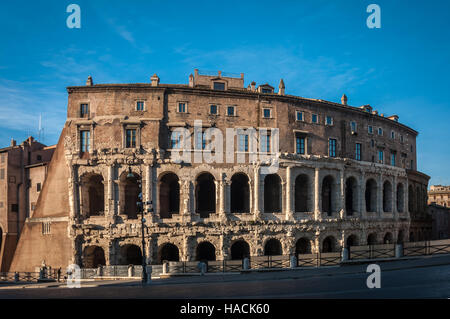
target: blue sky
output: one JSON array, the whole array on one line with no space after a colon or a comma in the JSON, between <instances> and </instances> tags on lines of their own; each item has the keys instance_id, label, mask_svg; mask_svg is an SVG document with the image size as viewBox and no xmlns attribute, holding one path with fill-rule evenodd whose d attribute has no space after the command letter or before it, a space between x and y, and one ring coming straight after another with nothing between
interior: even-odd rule
<instances>
[{"instance_id":1,"label":"blue sky","mask_svg":"<svg viewBox=\"0 0 450 319\"><path fill-rule=\"evenodd\" d=\"M267 82L277 88L280 78L284 79L287 93L312 98L318 98L338 102L344 92L349 98L349 105L369 104L386 115L398 114L401 122L419 131L418 144L418 169L431 176L430 184L450 184L450 172L448 162L450 158L450 132L448 120L450 113L449 67L450 49L450 1L367 1L361 0L331 1L315 0L303 1L140 1L60 0L56 1L2 1L0 7L0 146L7 146L12 136L21 142L28 135L37 136L39 113L43 118L45 144L56 143L65 120L67 100L66 86L84 84L88 75L92 75L95 83L124 83L147 82L153 73L158 73L162 83L186 83L194 68L237 73L244 72L246 84L254 80L259 84ZM381 9L381 29L369 29L366 25L367 5L377 3ZM81 29L68 29L66 7L73 2L81 7Z\"/></svg>"}]
</instances>

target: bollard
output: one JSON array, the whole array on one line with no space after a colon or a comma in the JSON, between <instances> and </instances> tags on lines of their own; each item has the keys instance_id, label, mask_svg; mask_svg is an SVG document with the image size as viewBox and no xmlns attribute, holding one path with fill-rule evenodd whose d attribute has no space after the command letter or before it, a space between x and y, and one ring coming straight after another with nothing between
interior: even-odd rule
<instances>
[{"instance_id":1,"label":"bollard","mask_svg":"<svg viewBox=\"0 0 450 319\"><path fill-rule=\"evenodd\" d=\"M207 271L207 267L206 263L202 262L200 264L200 269L201 275L204 275Z\"/></svg>"},{"instance_id":2,"label":"bollard","mask_svg":"<svg viewBox=\"0 0 450 319\"><path fill-rule=\"evenodd\" d=\"M169 264L166 262L164 262L163 265L163 274L167 274L169 271Z\"/></svg>"},{"instance_id":3,"label":"bollard","mask_svg":"<svg viewBox=\"0 0 450 319\"><path fill-rule=\"evenodd\" d=\"M250 267L249 263L250 265L249 261L249 257L248 259L247 257L243 259L243 268L244 270L248 270L250 268L249 265Z\"/></svg>"},{"instance_id":4,"label":"bollard","mask_svg":"<svg viewBox=\"0 0 450 319\"><path fill-rule=\"evenodd\" d=\"M290 258L290 268L296 268L297 266L297 259L295 255L291 255Z\"/></svg>"},{"instance_id":5,"label":"bollard","mask_svg":"<svg viewBox=\"0 0 450 319\"><path fill-rule=\"evenodd\" d=\"M128 268L128 277L133 277L134 275L134 265L129 265Z\"/></svg>"},{"instance_id":6,"label":"bollard","mask_svg":"<svg viewBox=\"0 0 450 319\"><path fill-rule=\"evenodd\" d=\"M20 273L16 272L14 274L14 280L15 282L19 282L19 274Z\"/></svg>"},{"instance_id":7,"label":"bollard","mask_svg":"<svg viewBox=\"0 0 450 319\"><path fill-rule=\"evenodd\" d=\"M342 250L341 259L342 262L348 261L349 259L349 252L348 248L344 247Z\"/></svg>"},{"instance_id":8,"label":"bollard","mask_svg":"<svg viewBox=\"0 0 450 319\"><path fill-rule=\"evenodd\" d=\"M403 244L401 243L395 245L395 258L399 258L403 257Z\"/></svg>"},{"instance_id":9,"label":"bollard","mask_svg":"<svg viewBox=\"0 0 450 319\"><path fill-rule=\"evenodd\" d=\"M99 265L97 269L97 275L101 277L103 276L103 270L102 265Z\"/></svg>"},{"instance_id":10,"label":"bollard","mask_svg":"<svg viewBox=\"0 0 450 319\"><path fill-rule=\"evenodd\" d=\"M152 271L152 267L151 265L147 265L146 267L147 271L147 283L150 283L151 281Z\"/></svg>"}]
</instances>

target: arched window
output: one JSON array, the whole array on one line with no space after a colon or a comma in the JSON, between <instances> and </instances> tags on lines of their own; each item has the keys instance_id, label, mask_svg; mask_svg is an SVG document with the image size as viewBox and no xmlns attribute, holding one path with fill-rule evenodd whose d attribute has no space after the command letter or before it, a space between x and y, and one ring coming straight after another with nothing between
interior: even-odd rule
<instances>
[{"instance_id":1,"label":"arched window","mask_svg":"<svg viewBox=\"0 0 450 319\"><path fill-rule=\"evenodd\" d=\"M208 218L211 213L215 213L216 209L216 192L215 187L214 178L211 174L207 173L203 173L197 177L196 182L196 191L195 189L196 197L196 213L200 215L201 218Z\"/></svg>"},{"instance_id":2,"label":"arched window","mask_svg":"<svg viewBox=\"0 0 450 319\"><path fill-rule=\"evenodd\" d=\"M368 245L373 245L377 244L377 238L376 233L372 233L368 235L367 242Z\"/></svg>"},{"instance_id":3,"label":"arched window","mask_svg":"<svg viewBox=\"0 0 450 319\"><path fill-rule=\"evenodd\" d=\"M296 254L311 254L311 244L309 239L304 237L301 238L296 241Z\"/></svg>"},{"instance_id":4,"label":"arched window","mask_svg":"<svg viewBox=\"0 0 450 319\"><path fill-rule=\"evenodd\" d=\"M201 261L212 261L216 260L216 256L215 249L214 245L209 242L205 241L197 245L196 254L196 260Z\"/></svg>"},{"instance_id":5,"label":"arched window","mask_svg":"<svg viewBox=\"0 0 450 319\"><path fill-rule=\"evenodd\" d=\"M231 259L234 260L241 260L250 256L250 248L247 242L243 240L239 240L235 242L234 242L231 247Z\"/></svg>"},{"instance_id":6,"label":"arched window","mask_svg":"<svg viewBox=\"0 0 450 319\"><path fill-rule=\"evenodd\" d=\"M270 174L265 176L264 183L264 212L266 213L281 212L281 182L280 177L276 174Z\"/></svg>"},{"instance_id":7,"label":"arched window","mask_svg":"<svg viewBox=\"0 0 450 319\"><path fill-rule=\"evenodd\" d=\"M393 237L392 233L388 232L387 232L384 237L383 239L383 243L386 244L392 244L393 242Z\"/></svg>"},{"instance_id":8,"label":"arched window","mask_svg":"<svg viewBox=\"0 0 450 319\"><path fill-rule=\"evenodd\" d=\"M250 211L250 194L249 181L247 175L242 173L237 173L232 176L231 183L231 213L241 213Z\"/></svg>"},{"instance_id":9,"label":"arched window","mask_svg":"<svg viewBox=\"0 0 450 319\"><path fill-rule=\"evenodd\" d=\"M308 176L304 174L300 174L295 180L295 212L305 212L312 211L312 209L310 209L310 199L309 180Z\"/></svg>"},{"instance_id":10,"label":"arched window","mask_svg":"<svg viewBox=\"0 0 450 319\"><path fill-rule=\"evenodd\" d=\"M178 247L173 244L169 243L166 243L160 247L158 254L158 260L160 264L164 263L166 261L179 261L179 251Z\"/></svg>"},{"instance_id":11,"label":"arched window","mask_svg":"<svg viewBox=\"0 0 450 319\"><path fill-rule=\"evenodd\" d=\"M397 186L397 197L396 201L397 205L397 211L400 212L400 213L404 211L404 188L402 183L399 183Z\"/></svg>"},{"instance_id":12,"label":"arched window","mask_svg":"<svg viewBox=\"0 0 450 319\"><path fill-rule=\"evenodd\" d=\"M328 175L323 179L322 186L322 193L321 191L322 199L322 212L327 213L328 217L332 215L333 211L335 211L336 197L336 187L334 178L332 176Z\"/></svg>"},{"instance_id":13,"label":"arched window","mask_svg":"<svg viewBox=\"0 0 450 319\"><path fill-rule=\"evenodd\" d=\"M100 266L100 265L104 266L106 264L105 259L104 249L98 246L88 246L84 249L83 258L83 267L86 268L96 268Z\"/></svg>"},{"instance_id":14,"label":"arched window","mask_svg":"<svg viewBox=\"0 0 450 319\"><path fill-rule=\"evenodd\" d=\"M141 265L142 263L142 257L141 248L135 245L128 244L130 245L125 245L121 247L121 260L119 264L124 265L131 265L129 264L136 265Z\"/></svg>"},{"instance_id":15,"label":"arched window","mask_svg":"<svg viewBox=\"0 0 450 319\"><path fill-rule=\"evenodd\" d=\"M85 217L95 216L99 216L104 214L104 181L102 176L98 174L86 174L81 177L82 189L82 212Z\"/></svg>"},{"instance_id":16,"label":"arched window","mask_svg":"<svg viewBox=\"0 0 450 319\"><path fill-rule=\"evenodd\" d=\"M323 240L322 247L322 253L336 252L336 241L334 237L332 236L328 236Z\"/></svg>"},{"instance_id":17,"label":"arched window","mask_svg":"<svg viewBox=\"0 0 450 319\"><path fill-rule=\"evenodd\" d=\"M392 212L392 186L390 182L389 181L385 181L383 185L383 211L386 212Z\"/></svg>"},{"instance_id":18,"label":"arched window","mask_svg":"<svg viewBox=\"0 0 450 319\"><path fill-rule=\"evenodd\" d=\"M173 214L179 214L180 193L180 189L179 180L177 175L173 173L167 173L162 177L160 181L159 196L159 200L160 218L171 218Z\"/></svg>"},{"instance_id":19,"label":"arched window","mask_svg":"<svg viewBox=\"0 0 450 319\"><path fill-rule=\"evenodd\" d=\"M136 219L138 211L137 210L137 202L140 201L139 196L141 192L140 181L140 175L126 171L121 176L121 190L122 194L120 199L124 201L123 209L123 213L127 215L129 219Z\"/></svg>"},{"instance_id":20,"label":"arched window","mask_svg":"<svg viewBox=\"0 0 450 319\"><path fill-rule=\"evenodd\" d=\"M357 204L358 200L357 195L357 183L355 178L354 177L350 177L346 180L345 195L345 203L346 213L348 216L352 216L353 214L357 209Z\"/></svg>"},{"instance_id":21,"label":"arched window","mask_svg":"<svg viewBox=\"0 0 450 319\"><path fill-rule=\"evenodd\" d=\"M264 248L264 255L267 256L282 255L282 249L280 241L276 239L272 238L267 241Z\"/></svg>"},{"instance_id":22,"label":"arched window","mask_svg":"<svg viewBox=\"0 0 450 319\"><path fill-rule=\"evenodd\" d=\"M377 210L377 185L374 179L369 179L366 183L365 193L365 197L366 211L369 212L376 212Z\"/></svg>"},{"instance_id":23,"label":"arched window","mask_svg":"<svg viewBox=\"0 0 450 319\"><path fill-rule=\"evenodd\" d=\"M346 247L348 248L352 246L357 246L358 244L358 240L356 235L351 235L347 238L346 243Z\"/></svg>"}]
</instances>

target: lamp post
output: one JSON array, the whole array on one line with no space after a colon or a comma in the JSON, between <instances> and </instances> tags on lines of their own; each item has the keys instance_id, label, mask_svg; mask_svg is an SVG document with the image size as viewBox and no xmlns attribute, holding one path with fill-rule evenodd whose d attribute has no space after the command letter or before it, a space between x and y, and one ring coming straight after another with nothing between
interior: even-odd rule
<instances>
[{"instance_id":1,"label":"lamp post","mask_svg":"<svg viewBox=\"0 0 450 319\"><path fill-rule=\"evenodd\" d=\"M146 284L148 282L147 265L146 261L145 238L145 223L146 221L144 215L144 206L148 206L147 212L152 212L152 201L144 202L143 203L142 184L142 174L140 174L140 179L137 180L138 186L140 191L138 196L139 200L137 202L137 211L141 213L141 224L142 246L142 284ZM131 166L129 166L129 170L126 178L133 178L135 177L131 170Z\"/></svg>"}]
</instances>

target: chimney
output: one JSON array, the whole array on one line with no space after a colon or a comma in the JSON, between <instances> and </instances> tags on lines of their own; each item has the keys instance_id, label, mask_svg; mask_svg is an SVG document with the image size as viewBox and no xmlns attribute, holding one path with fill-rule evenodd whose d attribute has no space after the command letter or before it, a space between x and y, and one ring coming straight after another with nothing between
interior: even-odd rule
<instances>
[{"instance_id":1,"label":"chimney","mask_svg":"<svg viewBox=\"0 0 450 319\"><path fill-rule=\"evenodd\" d=\"M93 80L91 76L88 76L88 78L86 82L86 86L93 86Z\"/></svg>"},{"instance_id":2,"label":"chimney","mask_svg":"<svg viewBox=\"0 0 450 319\"><path fill-rule=\"evenodd\" d=\"M347 97L344 93L341 98L341 104L346 105L347 105L348 98Z\"/></svg>"},{"instance_id":3,"label":"chimney","mask_svg":"<svg viewBox=\"0 0 450 319\"><path fill-rule=\"evenodd\" d=\"M279 88L278 95L284 95L285 93L285 85L283 79L280 79Z\"/></svg>"},{"instance_id":4,"label":"chimney","mask_svg":"<svg viewBox=\"0 0 450 319\"><path fill-rule=\"evenodd\" d=\"M11 142L10 146L15 147L16 145L16 140L12 139L11 138Z\"/></svg>"},{"instance_id":5,"label":"chimney","mask_svg":"<svg viewBox=\"0 0 450 319\"><path fill-rule=\"evenodd\" d=\"M159 84L160 79L159 78L156 73L151 77L151 86L158 86Z\"/></svg>"},{"instance_id":6,"label":"chimney","mask_svg":"<svg viewBox=\"0 0 450 319\"><path fill-rule=\"evenodd\" d=\"M222 75L222 71L219 70L218 73L218 74L219 79Z\"/></svg>"},{"instance_id":7,"label":"chimney","mask_svg":"<svg viewBox=\"0 0 450 319\"><path fill-rule=\"evenodd\" d=\"M257 82L253 81L251 83L251 91L255 92L256 88L256 83Z\"/></svg>"},{"instance_id":8,"label":"chimney","mask_svg":"<svg viewBox=\"0 0 450 319\"><path fill-rule=\"evenodd\" d=\"M191 73L189 76L189 87L193 88L194 86L194 77Z\"/></svg>"}]
</instances>

